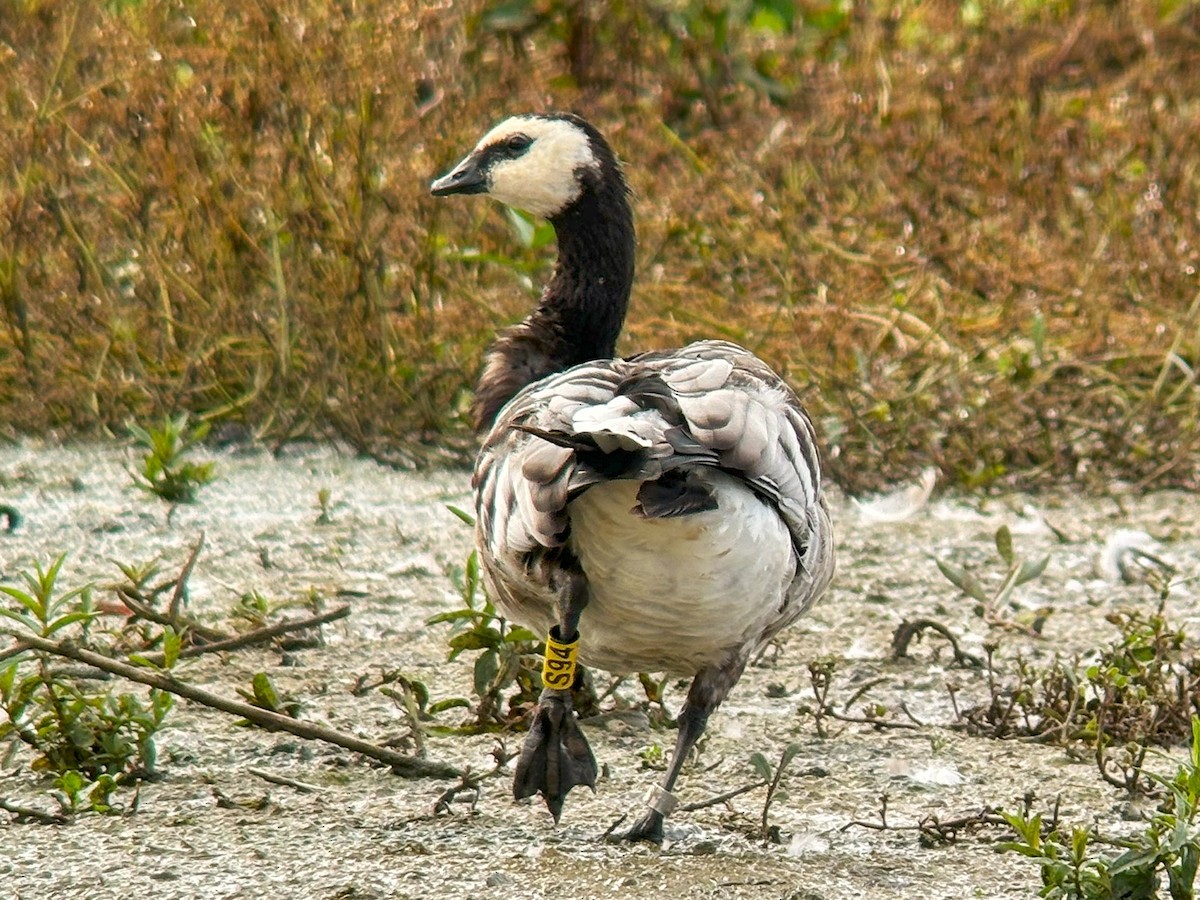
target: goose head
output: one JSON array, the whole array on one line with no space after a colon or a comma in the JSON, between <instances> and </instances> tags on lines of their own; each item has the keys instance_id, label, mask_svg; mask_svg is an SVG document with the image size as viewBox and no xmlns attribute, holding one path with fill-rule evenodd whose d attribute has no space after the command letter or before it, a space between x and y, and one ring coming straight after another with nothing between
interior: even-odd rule
<instances>
[{"instance_id":1,"label":"goose head","mask_svg":"<svg viewBox=\"0 0 1200 900\"><path fill-rule=\"evenodd\" d=\"M482 137L469 154L448 173L430 184L434 196L485 193L504 204L553 221L573 207L588 188L603 181L606 171L617 172L616 160L603 137L586 121L568 114L514 116L500 123Z\"/></svg>"},{"instance_id":2,"label":"goose head","mask_svg":"<svg viewBox=\"0 0 1200 900\"><path fill-rule=\"evenodd\" d=\"M503 406L525 386L585 361L612 357L628 306L634 274L635 238L628 188L614 153L596 128L574 114L517 115L492 128L457 165L430 185L433 195L486 194L505 204L549 220L557 237L558 260L535 309L521 322L501 332L487 354L471 413L478 431L490 428Z\"/></svg>"}]
</instances>

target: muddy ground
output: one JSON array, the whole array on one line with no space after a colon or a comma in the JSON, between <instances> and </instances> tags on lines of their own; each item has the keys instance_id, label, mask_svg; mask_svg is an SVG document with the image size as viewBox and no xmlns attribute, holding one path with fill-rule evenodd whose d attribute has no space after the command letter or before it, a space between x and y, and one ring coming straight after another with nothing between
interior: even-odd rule
<instances>
[{"instance_id":1,"label":"muddy ground","mask_svg":"<svg viewBox=\"0 0 1200 900\"><path fill-rule=\"evenodd\" d=\"M944 641L923 639L909 660L889 660L892 633L901 620L931 616L953 629L976 654L988 638L999 642L1001 656L1085 653L1115 636L1104 615L1125 605L1152 605L1151 589L1100 577L1095 564L1107 538L1120 527L1145 530L1184 576L1200 572L1200 517L1193 496L1116 491L1109 497L936 498L906 522L867 523L851 501L836 499L840 569L832 590L811 615L787 634L778 655L751 669L711 723L709 738L677 791L685 804L753 781L752 752L775 758L793 741L801 748L770 817L782 843L757 839L764 791L672 818L665 848L605 845L599 838L618 816L635 807L656 772L644 770L639 750L674 739L634 713L586 728L605 776L594 794L574 793L557 828L541 806L511 801L506 779L489 780L473 814L465 803L437 816L433 805L447 783L399 778L335 747L235 726L228 716L180 701L159 738L159 761L167 777L141 787L136 813L124 816L79 815L67 826L18 824L0 813L0 898L178 898L591 897L902 898L1032 898L1039 888L1037 868L1018 856L994 852L995 832L965 835L949 846L923 847L911 827L875 831L850 822L878 822L879 796L886 793L889 826L910 826L931 813L944 819L996 804L1013 810L1031 789L1044 809L1058 796L1064 818L1118 832L1135 826L1129 799L1100 780L1093 763L1072 761L1062 749L968 737L944 726L954 718L946 684L958 684L960 707L986 695L982 675L954 667ZM20 508L26 520L13 534L0 534L0 584L67 550L63 586L117 581L115 561L140 562L161 555L165 572L177 570L202 531L207 543L191 579L191 613L221 625L241 594L254 590L277 602L319 594L327 604L350 602L353 615L324 629L325 647L296 651L254 650L185 662L180 674L201 686L231 695L260 670L303 703L302 715L379 742L406 730L397 707L377 692L356 698L349 692L357 677L396 668L427 683L435 698L469 693L470 660L446 663L447 625L427 626L424 619L457 603L447 572L468 554L470 535L445 504L468 505L466 472L401 474L323 447L285 451L278 459L258 450L217 455L218 480L176 513L131 485L132 451L113 445L61 448L30 445L0 448L0 501ZM935 556L975 564L985 579L998 575L991 535L1002 522L1012 529L1018 554L1052 556L1044 576L1016 593L1022 609L1053 608L1041 638L988 627L934 566ZM827 740L816 736L807 664L820 656L838 660L832 696L840 703L878 679L849 711L877 701L896 711L901 700L925 728L883 730L835 723ZM0 797L49 810L55 805L19 750L0 773ZM490 767L493 737L430 737L428 756L481 770ZM1173 590L1167 612L1192 634L1200 633L1194 584ZM321 787L313 794L261 781L246 769L260 768ZM318 525L317 494L331 491L332 522ZM617 697L636 705L641 688L627 682ZM666 705L676 709L683 693L672 685Z\"/></svg>"}]
</instances>

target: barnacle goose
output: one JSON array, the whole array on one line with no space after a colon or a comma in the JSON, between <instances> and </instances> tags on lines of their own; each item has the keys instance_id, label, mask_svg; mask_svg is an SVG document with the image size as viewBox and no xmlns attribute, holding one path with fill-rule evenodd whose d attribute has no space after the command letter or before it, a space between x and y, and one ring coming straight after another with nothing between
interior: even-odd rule
<instances>
[{"instance_id":1,"label":"barnacle goose","mask_svg":"<svg viewBox=\"0 0 1200 900\"><path fill-rule=\"evenodd\" d=\"M558 262L535 310L521 322L502 331L487 354L472 413L483 440L473 475L479 560L496 605L508 618L549 635L539 706L518 761L513 793L520 799L540 792L557 822L569 789L596 783L596 763L570 704L575 660L614 672L660 671L693 678L679 718L677 744L663 783L648 794L647 808L623 838L661 842L675 782L691 749L755 652L808 609L825 590L834 572L833 540L812 424L791 389L766 364L741 347L722 341L699 341L679 349L614 358L633 282L635 238L627 186L613 151L595 127L573 114L510 117L487 133L460 163L430 186L434 196L485 193L505 204L550 220L558 241Z\"/></svg>"}]
</instances>

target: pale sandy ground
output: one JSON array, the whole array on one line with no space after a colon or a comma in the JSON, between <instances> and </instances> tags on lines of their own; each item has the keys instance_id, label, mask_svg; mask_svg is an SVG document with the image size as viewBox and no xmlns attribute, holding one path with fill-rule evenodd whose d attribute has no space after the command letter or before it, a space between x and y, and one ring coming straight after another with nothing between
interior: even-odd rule
<instances>
[{"instance_id":1,"label":"pale sandy ground","mask_svg":"<svg viewBox=\"0 0 1200 900\"><path fill-rule=\"evenodd\" d=\"M159 758L167 778L142 787L136 815L81 815L68 826L16 825L0 814L0 898L354 898L727 897L844 900L851 898L1025 898L1038 893L1037 869L1022 858L993 851L994 834L967 835L950 847L922 848L912 830L842 829L854 819L876 820L879 795L888 794L888 823L908 826L930 813L946 818L992 804L1012 808L1030 788L1047 804L1059 795L1066 819L1129 829L1127 799L1101 782L1092 764L1073 762L1059 749L971 738L943 727L952 717L946 682L960 684L960 705L984 695L981 676L952 668L944 643L927 638L908 661L888 661L892 631L903 618L933 616L967 637L964 645L978 653L989 631L932 563L936 555L981 564L994 557L990 537L1002 521L1013 527L1018 553L1052 555L1046 575L1017 593L1022 606L1054 608L1042 639L992 632L1006 654L1086 653L1114 636L1105 614L1124 605L1152 603L1149 588L1106 582L1094 573L1095 555L1115 528L1140 528L1163 541L1163 552L1185 575L1200 572L1200 514L1191 495L1118 493L1117 499L1071 497L939 498L906 523L866 526L848 502L835 503L841 562L834 589L808 618L790 631L774 664L751 669L711 724L710 737L678 791L685 803L752 781L751 752L775 757L792 741L802 748L785 782L789 797L771 809L784 843L767 845L754 838L763 792L673 819L666 849L605 845L597 839L617 816L634 806L656 773L640 770L639 749L674 737L633 720L587 730L606 773L595 795L573 793L557 829L541 807L511 801L506 780L489 781L476 812L434 816L432 807L445 782L400 779L336 748L233 726L229 717L180 702L161 735ZM447 626L425 626L424 619L456 602L445 570L468 553L470 532L445 510L446 503L468 506L466 472L401 474L326 448L217 455L219 479L168 522L163 505L130 486L130 450L106 446L0 448L0 501L18 506L27 519L17 533L0 536L0 584L65 550L64 585L117 580L115 561L163 559L165 571L178 569L201 530L208 542L191 580L192 612L217 623L242 593L253 590L278 601L309 593L354 605L351 617L325 629L327 647L299 651L291 667L274 651L253 651L185 663L182 676L230 695L258 670L304 701L303 715L378 741L402 731L402 718L389 699L348 693L357 675L398 668L428 684L435 698L468 692L469 661L445 662ZM799 708L810 701L807 663L822 655L839 660L833 696L844 700L869 680L882 679L865 697L895 707L899 700L930 726L909 733L840 725L823 741ZM19 752L0 775L0 796L51 810L48 784L29 773L28 757ZM431 757L488 768L493 738L431 738ZM1193 634L1200 633L1194 584L1173 592L1167 612ZM323 787L316 795L265 783L246 772L256 766ZM316 495L323 487L333 492L333 524L317 525ZM213 789L237 800L269 800L262 809L219 807ZM769 700L767 685L783 684L787 696ZM1039 515L1068 533L1061 544ZM636 702L637 686L625 686L621 696ZM672 688L667 703L675 709L683 694Z\"/></svg>"}]
</instances>

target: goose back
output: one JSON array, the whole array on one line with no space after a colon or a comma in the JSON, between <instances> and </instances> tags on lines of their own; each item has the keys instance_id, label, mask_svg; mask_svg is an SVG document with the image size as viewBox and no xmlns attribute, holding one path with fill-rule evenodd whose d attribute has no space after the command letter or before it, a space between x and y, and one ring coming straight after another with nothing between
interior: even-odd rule
<instances>
[{"instance_id":1,"label":"goose back","mask_svg":"<svg viewBox=\"0 0 1200 900\"><path fill-rule=\"evenodd\" d=\"M721 639L709 646L678 626L666 641L679 647L674 655L661 644L652 654L628 649L639 642L620 632L640 617L643 627L661 627L650 614L633 618L614 609L605 622L602 609L584 612L584 660L606 668L693 671L733 653L748 654L802 614L824 590L833 574L832 531L820 487L821 472L812 425L790 388L756 357L730 342L702 341L680 349L584 363L522 389L502 410L484 442L475 467L477 538L489 584L501 610L519 622L552 624L560 568L583 563L593 594L604 597L607 585L586 564L603 550L573 534L573 522L599 505L580 502L588 492L608 492L610 504L626 494L613 493L613 485L624 485L629 505L626 531L661 526L642 539L648 567L696 566L696 550L735 559L713 559L710 573L724 579L716 586L706 574L682 585L684 595L693 587L706 629L725 629ZM768 558L782 561L763 577L778 584L758 589L753 571L736 572L737 553L745 554L744 565L759 565ZM652 604L655 585L636 581L636 573L620 583L624 591L650 595L631 599L635 603ZM687 596L668 600L679 619L689 616ZM713 527L667 529L684 520ZM729 590L736 579L746 579L748 591ZM749 593L753 610L738 610ZM726 599L704 593L730 592Z\"/></svg>"}]
</instances>

